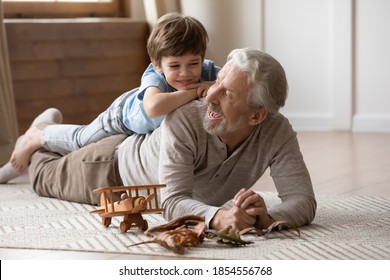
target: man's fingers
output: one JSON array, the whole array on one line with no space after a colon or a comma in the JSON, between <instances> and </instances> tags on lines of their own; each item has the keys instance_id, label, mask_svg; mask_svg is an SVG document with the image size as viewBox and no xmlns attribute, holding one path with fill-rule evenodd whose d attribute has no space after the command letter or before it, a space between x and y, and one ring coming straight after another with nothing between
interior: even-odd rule
<instances>
[{"instance_id":1,"label":"man's fingers","mask_svg":"<svg viewBox=\"0 0 390 280\"><path fill-rule=\"evenodd\" d=\"M249 207L245 209L246 213L251 216L255 216L262 215L264 210L262 207Z\"/></svg>"},{"instance_id":2,"label":"man's fingers","mask_svg":"<svg viewBox=\"0 0 390 280\"><path fill-rule=\"evenodd\" d=\"M234 229L238 229L241 230L246 228L251 227L255 224L256 220L256 216L253 216L249 214L243 209L242 208L233 206L235 209L234 213L235 219L235 223L232 225Z\"/></svg>"},{"instance_id":3,"label":"man's fingers","mask_svg":"<svg viewBox=\"0 0 390 280\"><path fill-rule=\"evenodd\" d=\"M264 202L262 198L259 194L252 192L250 195L246 196L246 197L241 204L241 207L244 209L255 206L258 207L262 207L264 204Z\"/></svg>"},{"instance_id":4,"label":"man's fingers","mask_svg":"<svg viewBox=\"0 0 390 280\"><path fill-rule=\"evenodd\" d=\"M244 201L245 197L241 196L248 190L246 188L242 188L235 196L233 199L233 202L235 206L240 207L241 207L242 202Z\"/></svg>"}]
</instances>

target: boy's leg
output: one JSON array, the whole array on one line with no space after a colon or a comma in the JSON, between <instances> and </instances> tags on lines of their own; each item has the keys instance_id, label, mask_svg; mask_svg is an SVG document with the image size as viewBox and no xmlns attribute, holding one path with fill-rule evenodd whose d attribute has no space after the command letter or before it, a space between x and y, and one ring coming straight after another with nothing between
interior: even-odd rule
<instances>
[{"instance_id":1,"label":"boy's leg","mask_svg":"<svg viewBox=\"0 0 390 280\"><path fill-rule=\"evenodd\" d=\"M13 167L10 161L8 162L0 168L0 183L6 183L11 180L20 176L22 173L13 168ZM16 141L16 143L21 139L20 138L20 136ZM16 146L16 145L15 143L15 145L14 150Z\"/></svg>"},{"instance_id":2,"label":"boy's leg","mask_svg":"<svg viewBox=\"0 0 390 280\"><path fill-rule=\"evenodd\" d=\"M42 150L37 151L31 158L31 163L29 169L30 180L32 183L34 191L42 196L51 197L74 202L92 204L99 204L100 199L99 195L92 192L92 190L101 187L121 185L121 181L118 177L115 155L116 147L127 137L124 135L118 135L109 137L63 156L58 154Z\"/></svg>"},{"instance_id":3,"label":"boy's leg","mask_svg":"<svg viewBox=\"0 0 390 280\"><path fill-rule=\"evenodd\" d=\"M22 173L15 170L12 166L10 162L8 162L0 168L0 183L6 183L11 180L21 175Z\"/></svg>"},{"instance_id":4,"label":"boy's leg","mask_svg":"<svg viewBox=\"0 0 390 280\"><path fill-rule=\"evenodd\" d=\"M10 162L13 168L17 171L21 172L25 170L28 166L30 161L30 157L34 152L42 147L41 142L42 129L36 126L32 126L27 130L25 134L19 137L15 145L15 148L12 154L9 162Z\"/></svg>"},{"instance_id":5,"label":"boy's leg","mask_svg":"<svg viewBox=\"0 0 390 280\"><path fill-rule=\"evenodd\" d=\"M56 125L45 128L41 142L44 148L47 150L59 153L63 155L81 148L89 144L94 143L100 140L113 135L124 134L130 135L132 132L128 130L123 126L122 119L122 115L123 105L126 100L133 92L132 90L121 95L112 103L108 109L100 114L97 118L87 125Z\"/></svg>"},{"instance_id":6,"label":"boy's leg","mask_svg":"<svg viewBox=\"0 0 390 280\"><path fill-rule=\"evenodd\" d=\"M58 123L62 122L62 116L61 112L57 109L53 108L49 108L43 112L35 118L27 132L23 135L18 138L13 152L9 162L0 168L0 183L5 183L21 175L22 175L22 171L26 169L29 163L30 157L33 152L38 148L32 147L30 142L27 138L31 139L33 133L31 132L37 130L36 126L44 122L49 123Z\"/></svg>"}]
</instances>

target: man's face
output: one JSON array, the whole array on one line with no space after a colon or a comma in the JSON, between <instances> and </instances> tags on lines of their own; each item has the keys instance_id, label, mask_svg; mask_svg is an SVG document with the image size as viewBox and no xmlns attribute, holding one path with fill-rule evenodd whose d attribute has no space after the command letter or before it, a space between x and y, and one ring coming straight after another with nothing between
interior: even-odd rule
<instances>
[{"instance_id":1,"label":"man's face","mask_svg":"<svg viewBox=\"0 0 390 280\"><path fill-rule=\"evenodd\" d=\"M228 62L220 71L217 79L214 85L209 88L206 99L208 102L208 109L204 121L204 129L211 134L215 134L219 136L227 136L234 133L236 137L241 131L246 131L250 127L248 121L252 113L249 109L247 99L250 87L249 88L247 74L231 63Z\"/></svg>"},{"instance_id":2,"label":"man's face","mask_svg":"<svg viewBox=\"0 0 390 280\"><path fill-rule=\"evenodd\" d=\"M200 79L202 66L203 61L200 55L187 54L180 56L170 56L162 57L160 65L154 65L157 70L163 72L168 83L171 86L177 90L181 90L182 89L189 84L198 83Z\"/></svg>"}]
</instances>

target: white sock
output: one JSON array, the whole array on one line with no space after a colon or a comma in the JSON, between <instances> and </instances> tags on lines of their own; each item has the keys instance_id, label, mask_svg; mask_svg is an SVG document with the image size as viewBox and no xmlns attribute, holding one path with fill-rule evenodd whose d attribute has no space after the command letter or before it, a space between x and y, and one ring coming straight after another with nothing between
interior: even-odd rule
<instances>
[{"instance_id":1,"label":"white sock","mask_svg":"<svg viewBox=\"0 0 390 280\"><path fill-rule=\"evenodd\" d=\"M60 111L58 109L54 108L49 108L36 117L32 123L31 126L36 126L40 124L41 123L49 122L50 123L62 123L62 115ZM25 172L19 172L13 169L12 165L8 162L4 166L0 168L0 183L5 183L17 177L21 176Z\"/></svg>"},{"instance_id":2,"label":"white sock","mask_svg":"<svg viewBox=\"0 0 390 280\"><path fill-rule=\"evenodd\" d=\"M10 163L9 162L4 165L4 166L0 168L0 183L5 183L21 175L23 173L17 172L19 171L14 170Z\"/></svg>"},{"instance_id":3,"label":"white sock","mask_svg":"<svg viewBox=\"0 0 390 280\"><path fill-rule=\"evenodd\" d=\"M54 108L50 108L48 109L47 109L35 118L31 125L31 126L35 126L39 124L44 122L47 123L54 123L58 124L62 123L62 119L63 119L61 112L58 109Z\"/></svg>"}]
</instances>

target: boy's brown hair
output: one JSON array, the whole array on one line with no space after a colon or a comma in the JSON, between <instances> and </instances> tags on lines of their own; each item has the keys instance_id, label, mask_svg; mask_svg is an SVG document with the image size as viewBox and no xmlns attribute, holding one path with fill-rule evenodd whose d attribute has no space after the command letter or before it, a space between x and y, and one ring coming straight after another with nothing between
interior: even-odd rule
<instances>
[{"instance_id":1,"label":"boy's brown hair","mask_svg":"<svg viewBox=\"0 0 390 280\"><path fill-rule=\"evenodd\" d=\"M162 57L171 56L179 56L190 53L190 54L201 55L202 59L204 59L208 41L208 35L206 30L200 21L192 17L183 15L176 13L169 13L160 17L154 26L147 42L147 50L151 60L160 65Z\"/></svg>"}]
</instances>

